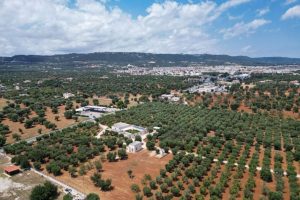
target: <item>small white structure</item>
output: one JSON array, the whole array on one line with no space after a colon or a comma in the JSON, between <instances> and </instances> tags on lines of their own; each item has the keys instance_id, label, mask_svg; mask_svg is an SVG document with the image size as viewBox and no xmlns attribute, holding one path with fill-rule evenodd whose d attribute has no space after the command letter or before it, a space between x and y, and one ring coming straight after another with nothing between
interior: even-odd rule
<instances>
[{"instance_id":1,"label":"small white structure","mask_svg":"<svg viewBox=\"0 0 300 200\"><path fill-rule=\"evenodd\" d=\"M162 158L167 155L167 154L163 148L157 147L156 146L155 157L160 158Z\"/></svg>"},{"instance_id":2,"label":"small white structure","mask_svg":"<svg viewBox=\"0 0 300 200\"><path fill-rule=\"evenodd\" d=\"M70 77L65 79L66 81L70 81L70 83L73 79L74 78Z\"/></svg>"},{"instance_id":3,"label":"small white structure","mask_svg":"<svg viewBox=\"0 0 300 200\"><path fill-rule=\"evenodd\" d=\"M65 93L64 92L63 97L66 99L76 96L74 94L70 93Z\"/></svg>"},{"instance_id":4,"label":"small white structure","mask_svg":"<svg viewBox=\"0 0 300 200\"><path fill-rule=\"evenodd\" d=\"M159 154L158 152L159 156L163 157L166 156L166 153L164 149L160 148L159 149Z\"/></svg>"},{"instance_id":5,"label":"small white structure","mask_svg":"<svg viewBox=\"0 0 300 200\"><path fill-rule=\"evenodd\" d=\"M240 74L233 76L235 77L243 80L251 77L251 76L252 75L248 74L243 73L245 74Z\"/></svg>"},{"instance_id":6,"label":"small white structure","mask_svg":"<svg viewBox=\"0 0 300 200\"><path fill-rule=\"evenodd\" d=\"M180 97L178 97L173 94L164 94L160 96L160 99L165 100L167 100L173 102L178 102L180 99Z\"/></svg>"},{"instance_id":7,"label":"small white structure","mask_svg":"<svg viewBox=\"0 0 300 200\"><path fill-rule=\"evenodd\" d=\"M143 149L142 148L143 143L138 141L135 141L133 142L127 146L127 151L130 153L134 153L139 151Z\"/></svg>"}]
</instances>

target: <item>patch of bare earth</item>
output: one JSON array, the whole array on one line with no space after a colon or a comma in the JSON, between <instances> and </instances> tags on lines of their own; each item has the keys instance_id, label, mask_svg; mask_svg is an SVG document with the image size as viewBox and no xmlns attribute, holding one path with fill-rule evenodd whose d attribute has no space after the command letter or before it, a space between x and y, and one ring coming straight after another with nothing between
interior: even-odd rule
<instances>
[{"instance_id":1,"label":"patch of bare earth","mask_svg":"<svg viewBox=\"0 0 300 200\"><path fill-rule=\"evenodd\" d=\"M0 98L0 112L3 108L3 107L7 106L7 101L9 100L2 98Z\"/></svg>"},{"instance_id":2,"label":"patch of bare earth","mask_svg":"<svg viewBox=\"0 0 300 200\"><path fill-rule=\"evenodd\" d=\"M243 112L241 111L248 113L252 113L252 109L247 106L246 106L244 102L242 102L238 109L239 112Z\"/></svg>"}]
</instances>

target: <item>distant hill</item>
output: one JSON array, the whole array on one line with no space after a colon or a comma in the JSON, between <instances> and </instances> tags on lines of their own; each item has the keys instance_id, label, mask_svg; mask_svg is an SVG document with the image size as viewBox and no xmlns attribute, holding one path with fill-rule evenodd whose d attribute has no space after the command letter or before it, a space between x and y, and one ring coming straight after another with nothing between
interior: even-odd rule
<instances>
[{"instance_id":1,"label":"distant hill","mask_svg":"<svg viewBox=\"0 0 300 200\"><path fill-rule=\"evenodd\" d=\"M40 55L18 55L10 57L0 57L0 64L16 64L20 63L23 64L30 63L28 64L41 63L65 63L88 62L96 62L110 64L138 64L148 66L159 66L180 65L182 66L194 63L199 63L215 65L223 64L227 64L256 65L267 65L296 64L300 64L300 58L274 57L265 57L253 58L245 56L214 55L206 54L162 54L140 53L112 52L103 52L101 53L75 54L52 55L48 56Z\"/></svg>"}]
</instances>

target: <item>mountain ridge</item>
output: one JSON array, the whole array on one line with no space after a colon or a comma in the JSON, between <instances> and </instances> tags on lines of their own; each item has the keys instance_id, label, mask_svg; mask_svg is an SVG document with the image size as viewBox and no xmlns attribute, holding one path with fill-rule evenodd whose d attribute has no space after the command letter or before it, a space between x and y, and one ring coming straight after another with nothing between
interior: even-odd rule
<instances>
[{"instance_id":1,"label":"mountain ridge","mask_svg":"<svg viewBox=\"0 0 300 200\"><path fill-rule=\"evenodd\" d=\"M170 64L195 63L210 64L214 65L227 64L255 65L300 65L300 58L278 57L259 57L237 56L224 55L204 54L158 54L150 53L128 52L95 52L93 53L73 53L67 54L45 55L17 55L9 57L0 57L0 64L7 64L11 63L18 64L18 63L25 64L43 63L47 62L51 63L78 62L100 62L104 63L125 64L143 64L152 62L158 65Z\"/></svg>"}]
</instances>

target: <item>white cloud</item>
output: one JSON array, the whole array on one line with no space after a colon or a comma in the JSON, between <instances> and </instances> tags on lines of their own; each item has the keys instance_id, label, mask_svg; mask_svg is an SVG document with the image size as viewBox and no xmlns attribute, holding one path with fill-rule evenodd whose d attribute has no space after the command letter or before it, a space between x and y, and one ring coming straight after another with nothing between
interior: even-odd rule
<instances>
[{"instance_id":1,"label":"white cloud","mask_svg":"<svg viewBox=\"0 0 300 200\"><path fill-rule=\"evenodd\" d=\"M258 9L257 11L257 15L260 17L268 13L269 13L270 9L268 7L266 8Z\"/></svg>"},{"instance_id":2,"label":"white cloud","mask_svg":"<svg viewBox=\"0 0 300 200\"><path fill-rule=\"evenodd\" d=\"M241 22L236 24L232 27L231 28L223 29L220 31L225 39L229 39L243 34L245 35L249 35L253 33L259 28L269 23L270 23L270 21L263 19L256 19L248 23Z\"/></svg>"},{"instance_id":3,"label":"white cloud","mask_svg":"<svg viewBox=\"0 0 300 200\"><path fill-rule=\"evenodd\" d=\"M221 13L222 12L230 8L241 4L246 3L252 0L230 0L220 5L218 9Z\"/></svg>"},{"instance_id":4,"label":"white cloud","mask_svg":"<svg viewBox=\"0 0 300 200\"><path fill-rule=\"evenodd\" d=\"M146 15L133 18L127 13L116 7L112 8L108 8L105 4L105 0L77 0L75 6L68 7L68 0L0 0L0 55L27 54L50 54L76 52L117 51L129 51L177 53L188 53L215 52L217 48L217 40L207 33L206 28L223 13L227 10L235 6L248 2L250 0L229 0L219 6L213 1L205 1L198 3L181 4L174 1L166 1L163 3L155 3L148 8Z\"/></svg>"},{"instance_id":5,"label":"white cloud","mask_svg":"<svg viewBox=\"0 0 300 200\"><path fill-rule=\"evenodd\" d=\"M300 18L300 5L297 5L289 9L282 15L281 19L284 20L292 18L298 18L296 17Z\"/></svg>"},{"instance_id":6,"label":"white cloud","mask_svg":"<svg viewBox=\"0 0 300 200\"><path fill-rule=\"evenodd\" d=\"M248 45L244 47L241 49L241 51L244 55L245 54L253 53L255 51L253 50L251 45Z\"/></svg>"}]
</instances>

